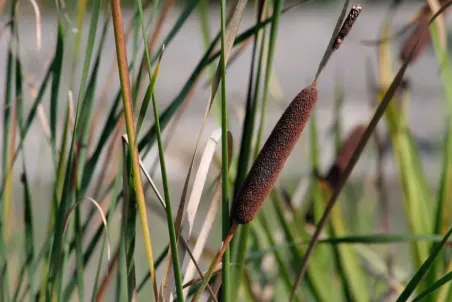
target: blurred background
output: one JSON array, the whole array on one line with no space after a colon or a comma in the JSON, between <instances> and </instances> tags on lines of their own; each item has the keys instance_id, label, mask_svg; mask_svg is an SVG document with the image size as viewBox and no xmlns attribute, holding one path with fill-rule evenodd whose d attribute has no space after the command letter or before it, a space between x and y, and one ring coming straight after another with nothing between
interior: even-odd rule
<instances>
[{"instance_id":1,"label":"blurred background","mask_svg":"<svg viewBox=\"0 0 452 302\"><path fill-rule=\"evenodd\" d=\"M362 42L378 39L382 24L392 1L359 1L363 8L360 18L344 44L330 61L319 82L318 126L321 132L323 164L329 165L333 155L333 148L327 147L333 143L331 130L334 114L334 95L338 88L344 90L344 102L340 113L345 133L356 123L367 121L373 111L372 101L369 95L367 69L377 76L377 47ZM322 56L341 6L342 1L322 1L316 0L295 7L282 16L275 52L274 69L271 85L266 135L292 99L312 78ZM435 147L441 139L445 129L445 114L442 87L432 46L428 45L417 61L410 66L406 76L412 90L408 112L408 122L422 151L423 163L434 184L440 176L438 170L440 163L435 155ZM195 11L165 51L156 88L157 99L162 110L174 99L204 53L199 16ZM40 82L49 65L56 43L56 14L54 1L37 1L41 10L42 45L37 50L36 20L33 7L28 1L20 1L18 27L21 45L20 52L25 75L33 88ZM169 171L172 181L180 184L185 174L179 172L186 170L194 146L210 90L205 82L197 88L168 149ZM227 95L231 113L231 131L236 134L235 143L239 144L240 123L246 98L249 63L251 55L251 46L247 46L228 69ZM26 143L27 158L33 163L30 167L30 173L44 185L51 170L50 153L40 132L39 122L35 120L37 127L33 127ZM404 1L395 13L392 31L396 32L404 26L426 1ZM111 63L115 60L114 36L110 27L105 43L108 50L103 53L100 74L109 75ZM161 37L165 37L178 17L184 2L177 0L163 26ZM209 16L211 34L217 32L219 25L219 8L216 1L210 1ZM250 1L242 22L239 33L250 27L254 21L254 4ZM396 68L399 64L398 59L401 45L409 35L409 31L394 40L392 49ZM0 39L0 68L6 69L7 38ZM283 174L298 173L304 169L304 163L297 160L297 165L288 165ZM395 166L388 157L386 172L388 176L395 175ZM0 72L0 95L4 96L5 71ZM205 133L210 133L217 125L213 114L208 128ZM125 24L129 23L132 13L132 7L124 12ZM0 22L5 23L9 19L4 11ZM307 150L306 143L300 142L300 152ZM84 23L87 32L89 24L89 12ZM293 5L296 1L285 1L286 8ZM151 164L154 153L144 160ZM67 15L64 20L69 26L72 21ZM82 50L88 34L83 34ZM44 97L44 106L48 107L48 97ZM80 79L81 66L75 79ZM113 83L118 83L117 76L113 76ZM61 88L62 94L67 94L67 89ZM62 86L70 81L63 79ZM451 20L447 20L447 26L451 26ZM106 112L110 103L105 103ZM126 8L129 1L123 1ZM70 51L71 47L66 47L66 51ZM66 70L72 67L66 64ZM379 126L384 129L384 122ZM113 98L112 91L109 100Z\"/></svg>"}]
</instances>

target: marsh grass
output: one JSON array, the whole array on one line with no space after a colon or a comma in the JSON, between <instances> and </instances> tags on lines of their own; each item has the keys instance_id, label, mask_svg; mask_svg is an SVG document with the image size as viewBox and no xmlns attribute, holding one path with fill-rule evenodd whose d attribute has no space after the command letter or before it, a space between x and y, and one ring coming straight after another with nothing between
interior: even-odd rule
<instances>
[{"instance_id":1,"label":"marsh grass","mask_svg":"<svg viewBox=\"0 0 452 302\"><path fill-rule=\"evenodd\" d=\"M391 301L452 301L451 253L452 147L452 68L446 51L444 14L452 1L429 1L411 22L416 28L400 51L402 62L397 70L390 55L392 46L391 13L385 20L378 42L378 78L369 96L374 102L375 114L368 124L358 125L350 136L343 134L339 111L347 99L347 90L340 91L335 103L334 143L337 156L325 178L320 176L322 147L320 143L316 108L318 80L334 51L340 51L357 16L356 11L343 25L349 1L345 2L313 82L295 98L264 145L264 130L271 90L276 43L291 43L278 39L279 23L293 6L284 7L284 1L254 1L255 20L250 28L242 29L241 25L247 0L238 0L210 7L205 0L191 0L183 3L175 22L164 37L162 29L175 0L134 1L131 25L125 25L119 0L78 1L77 5L57 2L56 43L50 65L32 93L22 66L21 38L18 33L20 7L17 0L10 0L5 7L6 23L0 25L0 39L7 39L4 98L2 112L2 161L0 196L0 301L127 301L138 300L179 301L209 297L214 301L258 300L337 301L366 301L384 299ZM422 160L406 120L406 111L412 87L399 88L404 82L404 74L429 42L434 47L444 91L447 118L438 192L433 192L422 168ZM388 202L381 174L376 185L360 182L362 188L355 190L346 182L362 153L375 148L382 158L381 139L377 124L387 124L400 184L408 233L391 233L388 217ZM205 52L171 103L161 111L157 105L160 67L165 58L164 52L198 9ZM207 76L210 93L201 125L185 176L180 200L177 206L172 196L176 195L166 168L168 142L195 89L199 87L203 76ZM227 70L248 46L252 49L241 134L230 132ZM45 130L46 148L50 150L52 181L49 200L42 198L29 171L30 159L25 156L29 134L38 119ZM309 126L309 163L313 173L299 177L295 191L278 176L305 127ZM108 76L99 73L104 60L106 31L111 25L114 29L116 56ZM396 262L392 249L376 249L377 245L389 247L396 243L409 245L409 267ZM382 219L383 233L374 232L368 213L373 204L387 216ZM212 133L203 133L212 108L216 108L218 130ZM214 34L209 27L209 9L220 10L219 31ZM38 227L44 202L49 209L45 231ZM149 171L143 162L153 148L157 150L155 163ZM161 190L154 182L155 168L160 168ZM106 103L110 105L105 119L98 118ZM223 244L214 247L206 245L210 237ZM369 187L375 187L379 198L373 201ZM164 223L148 218L159 212ZM24 209L19 218L11 214L18 208ZM210 203L207 211L199 210L204 201ZM202 221L199 233L194 233L194 225ZM88 32L83 31L83 20L89 21ZM211 136L205 146L200 143L205 136ZM165 236L150 235L165 229ZM374 135L378 144L367 144ZM235 149L233 137L241 143ZM112 81L113 76L119 78L119 85ZM132 41L132 51L125 46ZM308 190L301 193L304 182ZM297 161L306 160L295 154ZM102 100L95 97L102 91Z\"/></svg>"}]
</instances>

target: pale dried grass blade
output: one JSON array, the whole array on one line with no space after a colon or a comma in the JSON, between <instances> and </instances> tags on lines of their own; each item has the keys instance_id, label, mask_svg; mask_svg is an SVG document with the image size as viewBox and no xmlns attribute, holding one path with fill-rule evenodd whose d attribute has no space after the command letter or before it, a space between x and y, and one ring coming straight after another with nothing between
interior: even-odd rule
<instances>
[{"instance_id":1,"label":"pale dried grass blade","mask_svg":"<svg viewBox=\"0 0 452 302\"><path fill-rule=\"evenodd\" d=\"M78 201L73 205L66 215L65 220L64 226L64 230L63 234L65 234L67 230L69 224L69 220L73 214L75 209L83 200L87 200L91 202L97 209L102 219L102 220L107 238L107 255L108 263L111 259L111 250L110 239L108 229L108 225L106 217L102 209L102 208L97 201L90 197L85 197L85 198Z\"/></svg>"},{"instance_id":2,"label":"pale dried grass blade","mask_svg":"<svg viewBox=\"0 0 452 302\"><path fill-rule=\"evenodd\" d=\"M187 220L182 227L182 238L189 239L191 236L196 216L209 169L211 165L216 147L221 138L221 129L217 129L212 134L204 150L196 175L192 190L187 207ZM199 261L200 256L205 243L206 238L201 239L199 237L196 246L197 250L194 254L195 261ZM230 165L233 146L232 134L228 132L229 160ZM194 276L194 270L193 263L189 261L188 269L193 270L187 277L187 273L184 277L184 282L186 282ZM217 205L212 218L206 217L204 224L210 219L213 221L218 210L218 204ZM181 263L184 263L184 255L181 259ZM206 234L210 233L211 224ZM202 243L202 246L197 248L198 243ZM221 194L218 200L213 200L219 202L221 198ZM215 197L217 197L218 192L216 192ZM214 201L211 205L211 209L214 203Z\"/></svg>"},{"instance_id":3,"label":"pale dried grass blade","mask_svg":"<svg viewBox=\"0 0 452 302\"><path fill-rule=\"evenodd\" d=\"M200 260L209 235L221 204L222 196L222 185L221 180L217 186L209 208L200 232L192 252L193 253L193 257L196 261ZM193 262L189 261L187 268L185 272L183 282L186 283L195 276L195 267ZM184 297L188 292L188 288L184 290Z\"/></svg>"},{"instance_id":4,"label":"pale dried grass blade","mask_svg":"<svg viewBox=\"0 0 452 302\"><path fill-rule=\"evenodd\" d=\"M195 178L192 188L192 190L187 206L187 218L186 222L182 226L182 233L184 238L189 238L192 232L196 216L204 187L209 169L215 152L216 147L219 142L221 138L221 129L216 129L212 134L209 139L206 145L203 153L201 159ZM227 133L231 136L230 132Z\"/></svg>"}]
</instances>

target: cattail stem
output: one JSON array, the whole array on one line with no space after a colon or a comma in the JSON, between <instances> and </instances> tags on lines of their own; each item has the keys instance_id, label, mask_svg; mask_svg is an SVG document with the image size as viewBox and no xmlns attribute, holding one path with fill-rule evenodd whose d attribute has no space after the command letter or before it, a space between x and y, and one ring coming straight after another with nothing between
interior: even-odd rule
<instances>
[{"instance_id":1,"label":"cattail stem","mask_svg":"<svg viewBox=\"0 0 452 302\"><path fill-rule=\"evenodd\" d=\"M192 300L192 301L197 302L200 297L200 296L204 290L220 260L227 249L238 227L238 223L234 221L231 226L229 231L224 241L222 246L219 250L214 260L211 264L206 274L205 275L202 283L196 292Z\"/></svg>"}]
</instances>

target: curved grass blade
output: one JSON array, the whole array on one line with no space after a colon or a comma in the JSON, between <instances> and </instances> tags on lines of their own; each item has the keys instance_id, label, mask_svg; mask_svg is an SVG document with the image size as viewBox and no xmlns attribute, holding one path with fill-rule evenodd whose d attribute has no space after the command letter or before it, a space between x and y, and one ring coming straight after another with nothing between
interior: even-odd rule
<instances>
[{"instance_id":1,"label":"curved grass blade","mask_svg":"<svg viewBox=\"0 0 452 302\"><path fill-rule=\"evenodd\" d=\"M105 236L101 246L101 254L99 259L98 266L96 273L96 276L93 288L92 299L90 299L94 302L99 288L98 286L99 282L100 273L102 265L105 247L106 243L108 248L110 244L109 241L109 237ZM118 166L117 176L115 177L115 181L113 191L113 196L119 193L121 182L121 174L122 176L121 170L122 164L121 162ZM114 198L111 198L110 201L109 209L114 209L115 200ZM111 225L111 220L113 215L108 215L108 218L106 220L106 226ZM107 275L112 274L112 270L107 265ZM110 263L110 251L107 255L107 259ZM101 218L104 219L104 217Z\"/></svg>"},{"instance_id":2,"label":"curved grass blade","mask_svg":"<svg viewBox=\"0 0 452 302\"><path fill-rule=\"evenodd\" d=\"M67 229L69 225L69 221L72 216L75 212L75 210L81 203L84 200L90 201L96 208L98 211L102 219L103 226L106 234L107 240L107 259L111 259L111 248L109 235L108 230L107 218L98 202L93 199L93 198L89 197L85 197L85 198L76 202L71 208L68 212L65 218L64 228L63 231L63 236L67 231Z\"/></svg>"},{"instance_id":3,"label":"curved grass blade","mask_svg":"<svg viewBox=\"0 0 452 302\"><path fill-rule=\"evenodd\" d=\"M104 230L103 224L99 225L92 238L85 249L83 256L83 265L86 267L94 252L96 247L98 246L98 242L101 238ZM64 292L64 301L68 301L70 298L76 286L77 282L77 277L76 272L73 272L72 276ZM110 217L113 215L117 208L121 197L120 193L116 192L116 195L113 195L111 198L114 205L112 209L111 207L105 215L107 222L112 219ZM69 251L72 251L75 247L75 242L73 241L70 246ZM118 171L118 173L121 173L123 171Z\"/></svg>"},{"instance_id":4,"label":"curved grass blade","mask_svg":"<svg viewBox=\"0 0 452 302\"><path fill-rule=\"evenodd\" d=\"M99 15L100 12L101 0L99 0L94 2L92 11L90 27L85 60L80 84L79 99L76 113L74 131L69 154L68 167L64 182L63 191L61 201L59 206L55 229L56 230L52 247L51 258L49 269L49 280L46 291L46 296L49 300L53 295L53 291L60 269L60 256L63 246L63 237L62 231L64 224L64 217L69 209L73 194L73 189L71 184L73 175L73 167L75 160L75 140L78 133L80 114L79 108L81 107L85 93L89 69L93 51L93 47L96 34Z\"/></svg>"}]
</instances>

